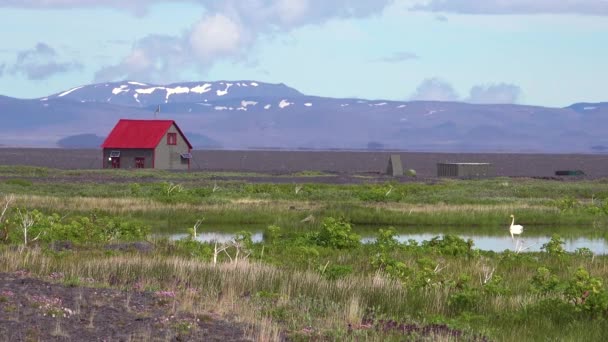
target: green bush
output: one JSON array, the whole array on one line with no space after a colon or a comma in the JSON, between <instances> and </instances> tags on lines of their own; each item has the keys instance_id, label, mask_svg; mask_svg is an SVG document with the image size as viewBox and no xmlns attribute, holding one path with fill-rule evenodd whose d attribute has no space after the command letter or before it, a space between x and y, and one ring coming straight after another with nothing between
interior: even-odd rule
<instances>
[{"instance_id":1,"label":"green bush","mask_svg":"<svg viewBox=\"0 0 608 342\"><path fill-rule=\"evenodd\" d=\"M208 261L212 259L213 253L212 248L208 245L195 240L188 238L175 241L175 245L177 254L195 258Z\"/></svg>"},{"instance_id":2,"label":"green bush","mask_svg":"<svg viewBox=\"0 0 608 342\"><path fill-rule=\"evenodd\" d=\"M324 247L339 249L349 249L358 247L361 244L360 239L361 239L360 235L353 233L351 225L343 219L337 219L330 217L323 220L321 229L317 234L313 234L312 238L317 245Z\"/></svg>"},{"instance_id":3,"label":"green bush","mask_svg":"<svg viewBox=\"0 0 608 342\"><path fill-rule=\"evenodd\" d=\"M553 255L562 255L566 252L563 246L565 243L558 234L554 234L549 242L546 243L541 246L541 250L543 250L547 253Z\"/></svg>"},{"instance_id":4,"label":"green bush","mask_svg":"<svg viewBox=\"0 0 608 342\"><path fill-rule=\"evenodd\" d=\"M478 251L473 249L473 241L470 239L466 241L458 236L454 235L447 234L442 237L435 237L430 240L422 242L422 247L428 248L434 251L439 254L443 255L460 256L474 256L478 255Z\"/></svg>"},{"instance_id":5,"label":"green bush","mask_svg":"<svg viewBox=\"0 0 608 342\"><path fill-rule=\"evenodd\" d=\"M604 288L601 278L591 277L589 273L583 268L579 268L573 277L568 283L568 285L564 292L565 296L570 303L574 304L577 310L587 312L593 315L604 315L608 313L608 293Z\"/></svg>"},{"instance_id":6,"label":"green bush","mask_svg":"<svg viewBox=\"0 0 608 342\"><path fill-rule=\"evenodd\" d=\"M557 291L560 285L560 282L556 275L551 274L550 270L545 267L539 267L536 272L531 281L531 291L545 295L546 295Z\"/></svg>"}]
</instances>

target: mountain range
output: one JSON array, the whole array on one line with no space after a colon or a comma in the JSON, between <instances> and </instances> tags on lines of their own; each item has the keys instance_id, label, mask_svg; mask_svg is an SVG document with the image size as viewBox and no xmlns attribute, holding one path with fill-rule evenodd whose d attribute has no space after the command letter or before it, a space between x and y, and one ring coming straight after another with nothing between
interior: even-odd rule
<instances>
[{"instance_id":1,"label":"mountain range","mask_svg":"<svg viewBox=\"0 0 608 342\"><path fill-rule=\"evenodd\" d=\"M418 151L473 152L506 152L595 153L608 152L608 103L579 103L563 108L507 104L486 105L455 102L395 101L309 96L283 84L272 84L248 80L237 81L193 82L159 85L130 81L85 85L42 98L20 99L0 96L0 110L3 120L0 130L0 145L28 147L97 147L120 118L143 119L174 119L196 148L246 149L251 148L308 149L393 149Z\"/></svg>"}]
</instances>

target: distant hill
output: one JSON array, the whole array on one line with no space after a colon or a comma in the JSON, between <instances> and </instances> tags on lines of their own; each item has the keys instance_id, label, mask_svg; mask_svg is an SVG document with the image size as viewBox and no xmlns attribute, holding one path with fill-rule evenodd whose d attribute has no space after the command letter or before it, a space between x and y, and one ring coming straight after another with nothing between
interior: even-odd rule
<instances>
[{"instance_id":1,"label":"distant hill","mask_svg":"<svg viewBox=\"0 0 608 342\"><path fill-rule=\"evenodd\" d=\"M389 149L458 152L578 152L601 153L608 142L605 132L608 125L608 103L579 103L563 108L516 105L483 105L454 102L414 102L309 96L283 84L272 84L248 80L243 81L193 82L159 85L129 81L81 86L42 98L26 100L0 96L0 110L5 113L0 130L0 144L9 146L74 147L97 147L120 118L151 119L155 117L176 120L196 148L220 148L243 149L259 146L286 149Z\"/></svg>"},{"instance_id":2,"label":"distant hill","mask_svg":"<svg viewBox=\"0 0 608 342\"><path fill-rule=\"evenodd\" d=\"M94 134L80 134L66 137L61 139L57 142L57 145L62 148L99 148L103 142L105 138Z\"/></svg>"}]
</instances>

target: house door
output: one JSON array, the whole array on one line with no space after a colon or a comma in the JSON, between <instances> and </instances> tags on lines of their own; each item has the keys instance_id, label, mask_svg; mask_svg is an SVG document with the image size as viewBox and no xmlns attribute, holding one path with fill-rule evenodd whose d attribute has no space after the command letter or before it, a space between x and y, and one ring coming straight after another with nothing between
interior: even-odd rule
<instances>
[{"instance_id":1,"label":"house door","mask_svg":"<svg viewBox=\"0 0 608 342\"><path fill-rule=\"evenodd\" d=\"M111 158L112 168L120 168L120 157L113 157Z\"/></svg>"},{"instance_id":2,"label":"house door","mask_svg":"<svg viewBox=\"0 0 608 342\"><path fill-rule=\"evenodd\" d=\"M144 168L145 166L145 158L141 157L136 157L135 160L135 167L138 168Z\"/></svg>"}]
</instances>

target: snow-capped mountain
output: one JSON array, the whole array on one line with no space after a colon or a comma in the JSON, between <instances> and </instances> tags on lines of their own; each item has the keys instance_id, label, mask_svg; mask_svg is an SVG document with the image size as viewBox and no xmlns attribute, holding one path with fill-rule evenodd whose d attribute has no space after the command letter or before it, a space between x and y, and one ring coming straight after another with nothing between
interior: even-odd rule
<instances>
[{"instance_id":1,"label":"snow-capped mountain","mask_svg":"<svg viewBox=\"0 0 608 342\"><path fill-rule=\"evenodd\" d=\"M164 85L149 84L133 81L96 84L77 87L57 94L52 95L44 99L65 99L73 101L102 103L138 107L146 107L151 105L181 103L203 103L211 101L240 99L245 98L294 97L303 96L298 91L283 84L271 84L252 81L241 81L193 82Z\"/></svg>"},{"instance_id":2,"label":"snow-capped mountain","mask_svg":"<svg viewBox=\"0 0 608 342\"><path fill-rule=\"evenodd\" d=\"M64 146L95 146L111 129L119 118L155 118L174 119L191 139L195 147L254 148L331 148L354 149L378 148L412 150L453 151L568 152L608 152L608 138L605 133L608 122L608 103L582 103L563 108L515 105L478 105L454 102L416 102L330 98L306 95L283 84L271 84L254 81L189 82L166 85L155 85L132 81L81 86L39 99L24 100L0 96L0 112L5 113L0 130L0 145L13 146L56 146L58 141Z\"/></svg>"}]
</instances>

